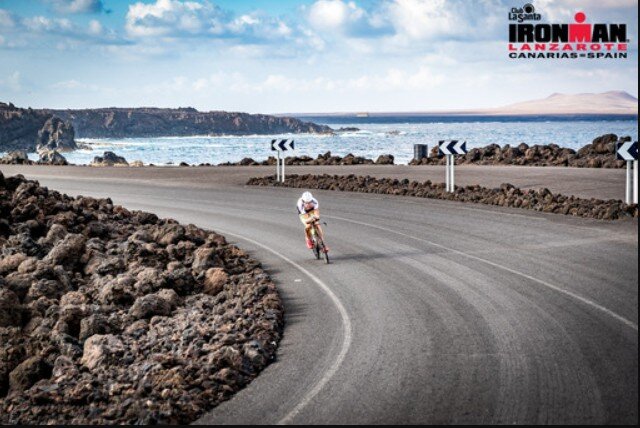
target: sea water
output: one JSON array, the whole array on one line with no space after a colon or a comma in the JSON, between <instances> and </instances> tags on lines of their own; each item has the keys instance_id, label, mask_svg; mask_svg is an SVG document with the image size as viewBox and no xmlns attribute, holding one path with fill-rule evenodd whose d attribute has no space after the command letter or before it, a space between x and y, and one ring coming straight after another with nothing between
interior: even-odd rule
<instances>
[{"instance_id":1,"label":"sea water","mask_svg":"<svg viewBox=\"0 0 640 428\"><path fill-rule=\"evenodd\" d=\"M270 150L270 140L275 139L295 139L295 151L285 154L299 156L306 155L314 158L328 151L335 155L343 156L350 153L354 155L374 159L383 154L393 154L396 164L406 164L413 158L413 144L427 144L430 148L440 140L458 139L467 141L468 148L479 147L494 143L499 145L538 144L555 144L577 150L603 134L612 133L637 139L638 129L637 117L542 117L433 116L429 117L403 116L378 116L366 117L344 116L304 117L301 120L330 125L333 129L358 127L358 131L337 132L333 135L305 134L252 135L244 136L210 136L108 139L78 139L92 148L63 154L73 164L87 164L105 151L112 151L130 161L139 160L145 164L174 165L184 162L189 164L237 162L247 156L261 162L276 153Z\"/></svg>"}]
</instances>

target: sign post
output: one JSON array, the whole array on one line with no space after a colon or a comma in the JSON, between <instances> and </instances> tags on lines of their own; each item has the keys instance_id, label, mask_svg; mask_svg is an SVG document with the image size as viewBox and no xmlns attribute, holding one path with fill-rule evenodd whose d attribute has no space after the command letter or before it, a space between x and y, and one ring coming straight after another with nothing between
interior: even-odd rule
<instances>
[{"instance_id":1,"label":"sign post","mask_svg":"<svg viewBox=\"0 0 640 428\"><path fill-rule=\"evenodd\" d=\"M630 204L632 199L633 188L632 179L632 161L626 161L626 179L625 200L626 204Z\"/></svg>"},{"instance_id":2,"label":"sign post","mask_svg":"<svg viewBox=\"0 0 640 428\"><path fill-rule=\"evenodd\" d=\"M638 204L638 192L639 194L638 185L638 160L634 160L633 163L634 184L634 188L633 203Z\"/></svg>"},{"instance_id":3,"label":"sign post","mask_svg":"<svg viewBox=\"0 0 640 428\"><path fill-rule=\"evenodd\" d=\"M271 142L271 151L277 151L276 176L276 182L285 182L285 155L283 154L281 159L280 153L289 150L294 150L295 146L294 143L294 139L290 141L286 139L281 139L279 143L277 139L273 139Z\"/></svg>"},{"instance_id":4,"label":"sign post","mask_svg":"<svg viewBox=\"0 0 640 428\"><path fill-rule=\"evenodd\" d=\"M625 203L629 204L634 203L638 203L638 143L637 141L633 142L628 141L626 142L620 142L616 143L616 151L617 159L626 161L627 166L626 170L625 189Z\"/></svg>"},{"instance_id":5,"label":"sign post","mask_svg":"<svg viewBox=\"0 0 640 428\"><path fill-rule=\"evenodd\" d=\"M446 156L446 192L455 192L455 155L463 155L467 153L466 142L461 142L457 140L446 141L442 140L438 144L439 149L438 153L439 157Z\"/></svg>"},{"instance_id":6,"label":"sign post","mask_svg":"<svg viewBox=\"0 0 640 428\"><path fill-rule=\"evenodd\" d=\"M450 172L449 174L451 160L449 155L446 155L445 162L446 160L445 178L446 192L449 192L450 186Z\"/></svg>"}]
</instances>

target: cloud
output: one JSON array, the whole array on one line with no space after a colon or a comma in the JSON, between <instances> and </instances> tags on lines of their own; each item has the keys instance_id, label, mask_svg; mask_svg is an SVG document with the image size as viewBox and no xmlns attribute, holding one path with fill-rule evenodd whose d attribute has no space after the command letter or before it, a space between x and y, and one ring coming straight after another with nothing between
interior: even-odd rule
<instances>
[{"instance_id":1,"label":"cloud","mask_svg":"<svg viewBox=\"0 0 640 428\"><path fill-rule=\"evenodd\" d=\"M102 25L99 21L95 20L91 20L89 23L88 31L90 35L98 36L102 34L104 30L103 26Z\"/></svg>"},{"instance_id":2,"label":"cloud","mask_svg":"<svg viewBox=\"0 0 640 428\"><path fill-rule=\"evenodd\" d=\"M448 80L444 72L438 71L426 64L404 69L392 67L381 73L362 74L354 77L330 77L319 74L302 77L295 77L281 73L271 73L264 76L252 76L247 74L220 70L208 76L196 77L177 76L160 83L147 86L146 90L150 93L157 93L188 94L201 96L205 94L218 94L222 91L237 94L315 94L331 92L338 93L358 93L412 91L424 91L440 86Z\"/></svg>"},{"instance_id":3,"label":"cloud","mask_svg":"<svg viewBox=\"0 0 640 428\"><path fill-rule=\"evenodd\" d=\"M76 35L78 31L77 27L69 20L65 18L58 18L52 19L42 16L36 16L31 18L27 18L22 21L23 26L29 31L34 32L44 32L52 34L65 35L69 36L72 35Z\"/></svg>"},{"instance_id":4,"label":"cloud","mask_svg":"<svg viewBox=\"0 0 640 428\"><path fill-rule=\"evenodd\" d=\"M294 31L287 23L264 12L257 11L237 16L233 13L223 9L207 1L203 2L175 0L157 0L153 3L137 3L130 5L126 17L125 29L130 36L140 39L150 39L156 37L172 38L176 39L193 37L224 40L225 39L237 39L245 43L266 43L276 40L286 39L292 36Z\"/></svg>"},{"instance_id":5,"label":"cloud","mask_svg":"<svg viewBox=\"0 0 640 428\"><path fill-rule=\"evenodd\" d=\"M154 3L146 4L141 2L130 5L126 17L126 30L131 36L142 37L194 35L204 33L221 33L223 29L223 23L226 19L225 14L220 8L209 3L204 4L192 1L164 0L158 0Z\"/></svg>"},{"instance_id":6,"label":"cloud","mask_svg":"<svg viewBox=\"0 0 640 428\"><path fill-rule=\"evenodd\" d=\"M48 3L51 3L54 10L59 13L70 14L90 13L111 12L105 8L102 0L47 0Z\"/></svg>"},{"instance_id":7,"label":"cloud","mask_svg":"<svg viewBox=\"0 0 640 428\"><path fill-rule=\"evenodd\" d=\"M346 2L342 0L318 0L309 7L306 17L311 27L323 34L327 31L329 36L335 32L352 37L368 37L377 36L388 34L391 30L389 23L384 17L377 13L368 11L360 7L353 1Z\"/></svg>"},{"instance_id":8,"label":"cloud","mask_svg":"<svg viewBox=\"0 0 640 428\"><path fill-rule=\"evenodd\" d=\"M5 11L0 9L0 28L7 32L4 36L10 34L10 46L28 47L29 45L38 46L43 45L42 41L59 47L91 44L104 45L119 45L131 43L119 35L114 31L105 29L98 20L90 20L86 26L77 24L68 18L49 17L40 15L25 18L9 14Z\"/></svg>"},{"instance_id":9,"label":"cloud","mask_svg":"<svg viewBox=\"0 0 640 428\"><path fill-rule=\"evenodd\" d=\"M72 91L74 90L91 91L95 92L104 89L99 86L94 84L90 84L79 81L75 79L60 81L50 85L51 89L62 90L67 90Z\"/></svg>"}]
</instances>

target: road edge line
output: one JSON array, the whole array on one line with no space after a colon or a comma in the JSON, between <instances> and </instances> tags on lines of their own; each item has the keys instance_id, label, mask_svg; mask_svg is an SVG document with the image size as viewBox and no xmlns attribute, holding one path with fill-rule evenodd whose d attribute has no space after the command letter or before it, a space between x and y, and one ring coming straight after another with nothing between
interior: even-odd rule
<instances>
[{"instance_id":1,"label":"road edge line","mask_svg":"<svg viewBox=\"0 0 640 428\"><path fill-rule=\"evenodd\" d=\"M293 266L307 276L321 288L330 298L338 310L342 319L343 331L343 339L340 352L338 356L329 369L319 381L314 386L298 403L298 404L276 423L278 425L283 425L291 423L292 419L296 417L305 406L309 404L335 374L344 360L352 342L352 327L350 318L346 310L339 299L325 283L306 269L286 256L276 251L265 245L245 236L216 228L216 230L224 235L235 237L244 240L270 252Z\"/></svg>"}]
</instances>

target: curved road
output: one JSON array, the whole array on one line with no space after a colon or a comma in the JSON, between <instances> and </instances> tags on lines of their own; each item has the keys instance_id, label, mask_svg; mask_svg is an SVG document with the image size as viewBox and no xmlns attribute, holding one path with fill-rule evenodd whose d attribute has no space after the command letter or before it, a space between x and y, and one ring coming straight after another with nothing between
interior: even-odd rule
<instances>
[{"instance_id":1,"label":"curved road","mask_svg":"<svg viewBox=\"0 0 640 428\"><path fill-rule=\"evenodd\" d=\"M247 187L224 181L200 185L139 178L113 170L111 179L98 179L85 169L23 169L19 172L66 193L109 197L130 209L142 209L217 230L262 260L277 282L286 306L286 329L276 360L250 386L197 421L201 423L396 424L523 424L638 423L638 221L631 220L611 223L453 202L333 192L318 192L333 262L330 266L315 260L304 246L301 228L293 207L300 190Z\"/></svg>"}]
</instances>

